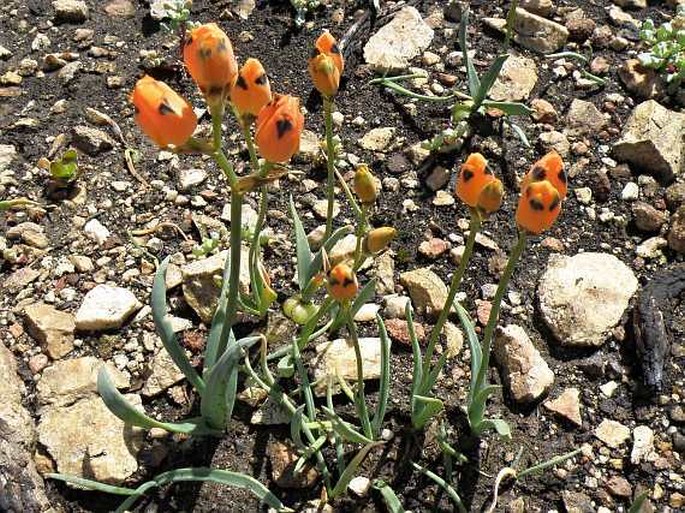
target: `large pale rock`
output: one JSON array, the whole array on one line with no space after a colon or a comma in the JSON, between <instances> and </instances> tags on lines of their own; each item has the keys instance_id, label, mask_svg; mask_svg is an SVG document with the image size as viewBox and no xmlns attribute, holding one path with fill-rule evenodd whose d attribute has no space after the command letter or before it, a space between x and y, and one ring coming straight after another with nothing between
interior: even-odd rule
<instances>
[{"instance_id":1,"label":"large pale rock","mask_svg":"<svg viewBox=\"0 0 685 513\"><path fill-rule=\"evenodd\" d=\"M490 91L489 95L492 100L499 101L522 101L528 98L531 92L535 86L538 78L537 71L537 67L534 60L522 56L512 55L505 62L499 74Z\"/></svg>"},{"instance_id":2,"label":"large pale rock","mask_svg":"<svg viewBox=\"0 0 685 513\"><path fill-rule=\"evenodd\" d=\"M60 311L49 305L41 303L36 303L26 307L24 311L27 327L32 336L43 345L48 355L54 359L58 359L64 356L73 349L74 333L76 326L74 318L72 314Z\"/></svg>"},{"instance_id":3,"label":"large pale rock","mask_svg":"<svg viewBox=\"0 0 685 513\"><path fill-rule=\"evenodd\" d=\"M339 339L319 344L315 348L317 353L312 366L317 384L314 391L321 395L325 394L328 381L338 389L337 379L338 375L346 380L355 382L358 376L357 372L356 355L352 342L345 339ZM363 376L364 380L379 379L381 371L381 338L370 337L372 338L359 338L359 343L362 360Z\"/></svg>"},{"instance_id":4,"label":"large pale rock","mask_svg":"<svg viewBox=\"0 0 685 513\"><path fill-rule=\"evenodd\" d=\"M358 143L364 150L381 152L385 151L392 142L396 131L396 127L382 127L378 128L375 128L366 133L358 142Z\"/></svg>"},{"instance_id":5,"label":"large pale rock","mask_svg":"<svg viewBox=\"0 0 685 513\"><path fill-rule=\"evenodd\" d=\"M618 422L608 419L604 419L594 431L594 435L608 446L612 448L617 448L630 439L631 433L628 427Z\"/></svg>"},{"instance_id":6,"label":"large pale rock","mask_svg":"<svg viewBox=\"0 0 685 513\"><path fill-rule=\"evenodd\" d=\"M563 47L568 39L569 35L568 29L562 25L537 15L533 14L518 6L516 10L516 16L514 24L515 36L515 40L520 44L528 49L542 53L551 53L556 51Z\"/></svg>"},{"instance_id":7,"label":"large pale rock","mask_svg":"<svg viewBox=\"0 0 685 513\"><path fill-rule=\"evenodd\" d=\"M38 428L39 439L56 463L58 472L110 483L119 483L131 476L138 468L136 456L141 447L143 439L143 431L138 428L127 426L109 411L100 397L94 396L77 401L69 406L50 406L43 411ZM125 396L127 401L142 411L142 403L139 395L131 394Z\"/></svg>"},{"instance_id":8,"label":"large pale rock","mask_svg":"<svg viewBox=\"0 0 685 513\"><path fill-rule=\"evenodd\" d=\"M100 370L104 365L115 386L120 389L127 388L130 384L129 378L111 364L92 356L86 356L57 362L43 370L42 376L37 385L39 403L43 405L65 405L72 404L78 400L92 396L97 392L97 377Z\"/></svg>"},{"instance_id":9,"label":"large pale rock","mask_svg":"<svg viewBox=\"0 0 685 513\"><path fill-rule=\"evenodd\" d=\"M85 1L81 0L53 0L52 5L55 12L55 22L82 23L89 17L89 10Z\"/></svg>"},{"instance_id":10,"label":"large pale rock","mask_svg":"<svg viewBox=\"0 0 685 513\"><path fill-rule=\"evenodd\" d=\"M434 34L433 29L424 21L416 8L412 7L404 7L395 15L393 19L369 39L364 48L364 56L366 63L371 65L378 72L399 71L406 69L411 61L428 47L432 41Z\"/></svg>"},{"instance_id":11,"label":"large pale rock","mask_svg":"<svg viewBox=\"0 0 685 513\"><path fill-rule=\"evenodd\" d=\"M101 284L89 291L84 298L82 304L76 314L76 328L81 331L98 331L119 328L129 316L141 308L141 304L132 292L124 288Z\"/></svg>"},{"instance_id":12,"label":"large pale rock","mask_svg":"<svg viewBox=\"0 0 685 513\"><path fill-rule=\"evenodd\" d=\"M654 98L660 95L664 92L664 88L663 84L655 70L643 66L639 59L628 59L622 64L618 70L619 77L624 84L627 90L636 95L642 99L647 99Z\"/></svg>"},{"instance_id":13,"label":"large pale rock","mask_svg":"<svg viewBox=\"0 0 685 513\"><path fill-rule=\"evenodd\" d=\"M648 100L635 107L624 127L620 138L613 146L613 156L619 161L628 163L639 171L651 174L663 183L668 183L681 173L685 164L685 114L668 110L657 102L653 100Z\"/></svg>"},{"instance_id":14,"label":"large pale rock","mask_svg":"<svg viewBox=\"0 0 685 513\"><path fill-rule=\"evenodd\" d=\"M185 300L204 322L211 322L218 302L218 298L221 290L219 282L222 276L226 260L229 254L228 249L213 256L184 265L181 270L183 277L183 292ZM250 280L249 267L249 249L243 245L241 249L240 280L240 287L243 292L248 292Z\"/></svg>"},{"instance_id":15,"label":"large pale rock","mask_svg":"<svg viewBox=\"0 0 685 513\"><path fill-rule=\"evenodd\" d=\"M603 344L609 331L619 322L628 306L628 302L637 289L638 281L631 269L611 254L587 252L578 254L572 257L554 254L550 256L548 266L538 285L538 293L542 316L552 332L562 345L575 346L599 346Z\"/></svg>"},{"instance_id":16,"label":"large pale rock","mask_svg":"<svg viewBox=\"0 0 685 513\"><path fill-rule=\"evenodd\" d=\"M523 328L517 325L509 325L504 328L498 329L495 337L494 350L495 357L502 370L503 378L513 399L517 402L524 403L534 402L549 391L554 381L554 374L533 344Z\"/></svg>"},{"instance_id":17,"label":"large pale rock","mask_svg":"<svg viewBox=\"0 0 685 513\"><path fill-rule=\"evenodd\" d=\"M149 374L140 393L145 397L149 397L154 396L166 390L183 379L185 376L178 368L169 354L165 349L161 349L152 359L149 364Z\"/></svg>"},{"instance_id":18,"label":"large pale rock","mask_svg":"<svg viewBox=\"0 0 685 513\"><path fill-rule=\"evenodd\" d=\"M400 280L403 285L408 288L410 296L417 309L424 310L428 313L436 316L444 306L447 299L448 293L447 287L438 275L428 268L421 268L406 272L400 275Z\"/></svg>"},{"instance_id":19,"label":"large pale rock","mask_svg":"<svg viewBox=\"0 0 685 513\"><path fill-rule=\"evenodd\" d=\"M334 266L339 263L346 262L351 264L354 258L357 244L357 237L353 234L348 234L336 243L331 249L328 255L331 265Z\"/></svg>"}]
</instances>

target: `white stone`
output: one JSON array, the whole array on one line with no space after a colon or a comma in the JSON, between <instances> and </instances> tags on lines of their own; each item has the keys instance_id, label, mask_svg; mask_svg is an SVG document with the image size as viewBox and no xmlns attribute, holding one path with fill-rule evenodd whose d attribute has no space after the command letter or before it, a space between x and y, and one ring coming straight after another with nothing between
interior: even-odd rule
<instances>
[{"instance_id":1,"label":"white stone","mask_svg":"<svg viewBox=\"0 0 685 513\"><path fill-rule=\"evenodd\" d=\"M541 313L546 323L562 345L577 346L599 346L603 344L609 332L620 320L638 286L638 281L631 269L613 255L602 253L586 252L571 257L555 254L550 256L548 266L539 283L538 292Z\"/></svg>"},{"instance_id":2,"label":"white stone","mask_svg":"<svg viewBox=\"0 0 685 513\"><path fill-rule=\"evenodd\" d=\"M654 448L654 432L650 427L643 425L635 427L633 431L633 440L634 440L630 458L632 464L637 465L644 461L653 450Z\"/></svg>"},{"instance_id":3,"label":"white stone","mask_svg":"<svg viewBox=\"0 0 685 513\"><path fill-rule=\"evenodd\" d=\"M370 322L375 321L376 315L380 308L380 306L374 303L366 303L358 310L353 319L357 322Z\"/></svg>"},{"instance_id":4,"label":"white stone","mask_svg":"<svg viewBox=\"0 0 685 513\"><path fill-rule=\"evenodd\" d=\"M350 480L348 485L348 489L352 492L359 497L365 497L368 493L371 487L371 480L364 476L357 476Z\"/></svg>"},{"instance_id":5,"label":"white stone","mask_svg":"<svg viewBox=\"0 0 685 513\"><path fill-rule=\"evenodd\" d=\"M622 191L621 196L622 200L627 201L636 201L639 197L639 187L637 183L630 181L632 182L627 182Z\"/></svg>"},{"instance_id":6,"label":"white stone","mask_svg":"<svg viewBox=\"0 0 685 513\"><path fill-rule=\"evenodd\" d=\"M608 446L612 448L617 448L627 441L630 437L630 429L622 424L618 422L605 418L595 430L594 433L596 437Z\"/></svg>"},{"instance_id":7,"label":"white stone","mask_svg":"<svg viewBox=\"0 0 685 513\"><path fill-rule=\"evenodd\" d=\"M338 387L337 376L355 383L358 377L357 372L356 355L353 343L345 339L338 339L333 341L318 344L315 349L317 354L314 361L314 377L317 382L315 389L317 395L325 395L329 381L336 391ZM363 380L379 379L381 372L381 338L372 337L358 339L362 360Z\"/></svg>"},{"instance_id":8,"label":"white stone","mask_svg":"<svg viewBox=\"0 0 685 513\"><path fill-rule=\"evenodd\" d=\"M103 225L100 222L97 218L93 218L85 224L84 229L85 233L91 240L95 241L98 245L102 245L110 236L110 231Z\"/></svg>"},{"instance_id":9,"label":"white stone","mask_svg":"<svg viewBox=\"0 0 685 513\"><path fill-rule=\"evenodd\" d=\"M370 38L364 47L364 58L367 64L370 64L375 71L384 72L393 70L397 71L406 69L411 61L427 48L433 40L434 31L422 18L418 10L413 7L403 7L390 22L385 25L375 34Z\"/></svg>"},{"instance_id":10,"label":"white stone","mask_svg":"<svg viewBox=\"0 0 685 513\"><path fill-rule=\"evenodd\" d=\"M521 101L527 99L535 86L538 78L536 65L535 61L526 57L515 55L511 55L505 62L500 72L489 93L491 99L497 101Z\"/></svg>"},{"instance_id":11,"label":"white stone","mask_svg":"<svg viewBox=\"0 0 685 513\"><path fill-rule=\"evenodd\" d=\"M89 291L84 298L81 306L76 314L76 329L82 331L98 331L119 328L127 318L142 306L133 293L127 289L114 286L101 284Z\"/></svg>"},{"instance_id":12,"label":"white stone","mask_svg":"<svg viewBox=\"0 0 685 513\"><path fill-rule=\"evenodd\" d=\"M383 127L379 128L375 128L366 133L357 143L365 150L382 152L386 150L391 143L397 128L394 127Z\"/></svg>"},{"instance_id":13,"label":"white stone","mask_svg":"<svg viewBox=\"0 0 685 513\"><path fill-rule=\"evenodd\" d=\"M207 176L206 170L198 168L193 168L191 169L183 169L179 171L179 178L178 176L179 187L181 190L186 191L200 184L206 180Z\"/></svg>"}]
</instances>

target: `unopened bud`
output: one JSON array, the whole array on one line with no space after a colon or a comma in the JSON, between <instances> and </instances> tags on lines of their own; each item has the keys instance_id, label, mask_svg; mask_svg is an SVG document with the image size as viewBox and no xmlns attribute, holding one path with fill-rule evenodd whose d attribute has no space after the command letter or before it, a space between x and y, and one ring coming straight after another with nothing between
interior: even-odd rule
<instances>
[{"instance_id":1,"label":"unopened bud","mask_svg":"<svg viewBox=\"0 0 685 513\"><path fill-rule=\"evenodd\" d=\"M498 210L501 206L504 194L504 188L502 183L499 179L495 178L484 186L478 198L477 206L478 210L487 214L490 214Z\"/></svg>"},{"instance_id":2,"label":"unopened bud","mask_svg":"<svg viewBox=\"0 0 685 513\"><path fill-rule=\"evenodd\" d=\"M362 164L357 167L354 177L354 181L353 183L355 192L360 200L364 204L373 204L377 197L377 188L375 178L374 176L366 165Z\"/></svg>"},{"instance_id":3,"label":"unopened bud","mask_svg":"<svg viewBox=\"0 0 685 513\"><path fill-rule=\"evenodd\" d=\"M374 254L379 252L386 248L396 235L396 230L391 227L381 227L372 230L368 233L365 239L364 246L366 252Z\"/></svg>"}]
</instances>

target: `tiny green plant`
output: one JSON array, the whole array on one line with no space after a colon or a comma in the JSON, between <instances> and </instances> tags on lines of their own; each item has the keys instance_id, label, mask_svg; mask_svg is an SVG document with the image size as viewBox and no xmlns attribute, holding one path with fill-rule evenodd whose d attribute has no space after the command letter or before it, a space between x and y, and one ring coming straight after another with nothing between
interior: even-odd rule
<instances>
[{"instance_id":1,"label":"tiny green plant","mask_svg":"<svg viewBox=\"0 0 685 513\"><path fill-rule=\"evenodd\" d=\"M651 19L645 19L639 33L646 50L638 55L640 62L646 67L653 69L663 77L669 94L673 94L678 91L685 80L685 5L677 5L675 17L671 20L657 27Z\"/></svg>"},{"instance_id":2,"label":"tiny green plant","mask_svg":"<svg viewBox=\"0 0 685 513\"><path fill-rule=\"evenodd\" d=\"M503 121L519 138L525 146L530 146L524 131L515 123L510 120L509 116L530 115L531 109L521 102L493 101L488 96L509 55L506 51L496 57L488 69L482 76L478 75L469 52L467 37L469 10L465 9L461 18L459 30L459 41L467 74L468 95L455 89L448 94L441 96L429 96L416 93L399 84L403 81L423 76L421 75L403 75L373 79L370 83L381 85L402 95L423 101L442 103L452 103L451 112L451 126L437 134L426 146L432 151L456 151L472 133L472 122L474 116L483 114L490 109L496 109L504 114ZM513 24L517 2L513 2L507 18L508 35ZM504 48L508 46L508 36Z\"/></svg>"}]
</instances>

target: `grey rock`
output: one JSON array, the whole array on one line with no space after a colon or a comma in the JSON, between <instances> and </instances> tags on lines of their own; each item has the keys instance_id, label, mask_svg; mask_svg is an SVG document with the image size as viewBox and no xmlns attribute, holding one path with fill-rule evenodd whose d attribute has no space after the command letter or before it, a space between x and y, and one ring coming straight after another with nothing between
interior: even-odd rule
<instances>
[{"instance_id":1,"label":"grey rock","mask_svg":"<svg viewBox=\"0 0 685 513\"><path fill-rule=\"evenodd\" d=\"M315 347L316 355L313 364L314 377L317 382L315 389L316 395L325 395L328 382L338 391L337 375L349 381L356 382L358 374L357 373L356 356L353 344L344 338L319 344ZM360 353L362 357L363 380L379 379L381 371L381 338L359 338Z\"/></svg>"},{"instance_id":2,"label":"grey rock","mask_svg":"<svg viewBox=\"0 0 685 513\"><path fill-rule=\"evenodd\" d=\"M632 211L634 218L636 227L641 231L646 232L657 232L668 219L668 214L659 210L658 210L651 205L643 202L637 202L632 206Z\"/></svg>"},{"instance_id":3,"label":"grey rock","mask_svg":"<svg viewBox=\"0 0 685 513\"><path fill-rule=\"evenodd\" d=\"M24 222L8 229L6 233L7 238L11 240L16 239L20 239L28 245L40 249L46 249L49 245L49 240L44 231L44 227L32 222Z\"/></svg>"},{"instance_id":4,"label":"grey rock","mask_svg":"<svg viewBox=\"0 0 685 513\"><path fill-rule=\"evenodd\" d=\"M311 462L305 463L300 472L296 473L294 469L299 458L299 454L291 444L282 442L278 440L271 440L267 446L266 452L269 457L271 465L271 475L273 480L279 487L284 488L307 489L312 487L318 478L318 472Z\"/></svg>"},{"instance_id":5,"label":"grey rock","mask_svg":"<svg viewBox=\"0 0 685 513\"><path fill-rule=\"evenodd\" d=\"M72 404L81 399L90 397L95 395L97 391L97 377L100 370L105 367L111 380L118 389L123 389L130 386L129 378L111 364L92 356L77 358L59 361L44 369L40 380L37 385L38 398L40 405L56 405L60 406Z\"/></svg>"},{"instance_id":6,"label":"grey rock","mask_svg":"<svg viewBox=\"0 0 685 513\"><path fill-rule=\"evenodd\" d=\"M44 346L46 352L51 358L56 359L61 358L67 354L73 349L74 333L76 325L73 315L67 312L60 311L49 305L41 303L36 303L25 307L24 312L29 333Z\"/></svg>"},{"instance_id":7,"label":"grey rock","mask_svg":"<svg viewBox=\"0 0 685 513\"><path fill-rule=\"evenodd\" d=\"M516 10L516 17L514 25L515 35L515 40L520 44L528 49L542 53L551 53L557 51L565 45L569 36L569 31L562 25L532 13L518 6Z\"/></svg>"},{"instance_id":8,"label":"grey rock","mask_svg":"<svg viewBox=\"0 0 685 513\"><path fill-rule=\"evenodd\" d=\"M529 403L535 401L548 392L554 381L554 374L533 344L523 328L517 325L509 325L497 330L493 349L496 360L502 369L503 379L513 399L521 403Z\"/></svg>"},{"instance_id":9,"label":"grey rock","mask_svg":"<svg viewBox=\"0 0 685 513\"><path fill-rule=\"evenodd\" d=\"M197 168L193 168L191 169L183 169L179 171L178 183L181 190L186 191L204 182L207 177L207 173L205 169Z\"/></svg>"},{"instance_id":10,"label":"grey rock","mask_svg":"<svg viewBox=\"0 0 685 513\"><path fill-rule=\"evenodd\" d=\"M83 152L89 155L94 155L111 150L114 146L114 141L104 131L83 125L77 125L72 130L72 136L74 145Z\"/></svg>"},{"instance_id":11,"label":"grey rock","mask_svg":"<svg viewBox=\"0 0 685 513\"><path fill-rule=\"evenodd\" d=\"M634 428L633 433L633 446L631 452L630 459L632 464L637 465L644 461L654 449L654 432L649 426L641 425Z\"/></svg>"},{"instance_id":12,"label":"grey rock","mask_svg":"<svg viewBox=\"0 0 685 513\"><path fill-rule=\"evenodd\" d=\"M522 0L519 5L522 8L532 13L543 17L547 17L551 15L554 8L553 2L550 0Z\"/></svg>"},{"instance_id":13,"label":"grey rock","mask_svg":"<svg viewBox=\"0 0 685 513\"><path fill-rule=\"evenodd\" d=\"M537 71L537 67L535 61L526 57L515 55L511 55L505 62L499 74L490 91L489 95L492 100L499 101L521 101L527 99L535 86L538 78Z\"/></svg>"},{"instance_id":14,"label":"grey rock","mask_svg":"<svg viewBox=\"0 0 685 513\"><path fill-rule=\"evenodd\" d=\"M110 236L110 232L97 218L93 218L85 224L84 229L85 234L99 245L104 244L108 240Z\"/></svg>"},{"instance_id":15,"label":"grey rock","mask_svg":"<svg viewBox=\"0 0 685 513\"><path fill-rule=\"evenodd\" d=\"M662 82L654 69L644 67L638 59L628 59L622 64L618 70L619 77L626 87L627 90L642 99L648 99L658 97L663 93L664 87Z\"/></svg>"},{"instance_id":16,"label":"grey rock","mask_svg":"<svg viewBox=\"0 0 685 513\"><path fill-rule=\"evenodd\" d=\"M60 81L64 85L68 84L73 81L77 73L82 69L82 63L79 61L74 61L66 64L57 72L57 76Z\"/></svg>"},{"instance_id":17,"label":"grey rock","mask_svg":"<svg viewBox=\"0 0 685 513\"><path fill-rule=\"evenodd\" d=\"M141 304L132 292L124 288L101 284L89 291L84 298L82 303L76 314L76 328L81 331L99 331L118 328L125 322L128 317L141 308Z\"/></svg>"},{"instance_id":18,"label":"grey rock","mask_svg":"<svg viewBox=\"0 0 685 513\"><path fill-rule=\"evenodd\" d=\"M642 9L647 7L647 0L612 0L614 4L615 4L623 8L636 9Z\"/></svg>"},{"instance_id":19,"label":"grey rock","mask_svg":"<svg viewBox=\"0 0 685 513\"><path fill-rule=\"evenodd\" d=\"M575 135L586 135L595 134L601 130L607 125L607 121L603 114L590 102L578 99L574 99L571 104L567 113L567 122L570 134Z\"/></svg>"},{"instance_id":20,"label":"grey rock","mask_svg":"<svg viewBox=\"0 0 685 513\"><path fill-rule=\"evenodd\" d=\"M537 290L540 302L540 309L545 322L562 345L575 346L598 346L603 344L609 331L619 322L627 307L630 299L637 289L638 281L631 269L613 255L601 253L586 252L570 257L554 254L550 256L548 266L540 280Z\"/></svg>"},{"instance_id":21,"label":"grey rock","mask_svg":"<svg viewBox=\"0 0 685 513\"><path fill-rule=\"evenodd\" d=\"M149 363L148 367L150 372L140 393L145 397L151 397L159 394L182 380L185 376L178 368L169 354L165 349L161 349L152 359Z\"/></svg>"},{"instance_id":22,"label":"grey rock","mask_svg":"<svg viewBox=\"0 0 685 513\"><path fill-rule=\"evenodd\" d=\"M403 285L408 288L410 296L416 308L425 311L431 315L437 315L444 306L447 299L448 291L447 287L438 275L428 268L421 268L406 272L400 275L400 280Z\"/></svg>"},{"instance_id":23,"label":"grey rock","mask_svg":"<svg viewBox=\"0 0 685 513\"><path fill-rule=\"evenodd\" d=\"M55 12L55 21L59 23L81 23L87 20L89 15L89 10L85 1L81 0L53 0L52 5Z\"/></svg>"},{"instance_id":24,"label":"grey rock","mask_svg":"<svg viewBox=\"0 0 685 513\"><path fill-rule=\"evenodd\" d=\"M392 294L395 289L394 275L395 263L392 251L387 251L374 258L376 285L375 290L378 295Z\"/></svg>"},{"instance_id":25,"label":"grey rock","mask_svg":"<svg viewBox=\"0 0 685 513\"><path fill-rule=\"evenodd\" d=\"M126 425L112 413L108 409L100 397L94 396L82 399L69 406L49 406L44 409L37 429L40 442L55 461L59 472L92 479L113 484L120 483L132 475L138 469L137 454L141 447L145 433L140 429ZM142 411L142 403L139 395L129 394L124 396L128 402Z\"/></svg>"},{"instance_id":26,"label":"grey rock","mask_svg":"<svg viewBox=\"0 0 685 513\"><path fill-rule=\"evenodd\" d=\"M395 127L383 127L379 128L374 128L364 135L357 143L365 150L372 151L383 152L389 147L393 140L396 129Z\"/></svg>"},{"instance_id":27,"label":"grey rock","mask_svg":"<svg viewBox=\"0 0 685 513\"><path fill-rule=\"evenodd\" d=\"M7 144L0 144L0 172L2 172L9 168L10 164L17 158L18 154L15 146Z\"/></svg>"},{"instance_id":28,"label":"grey rock","mask_svg":"<svg viewBox=\"0 0 685 513\"><path fill-rule=\"evenodd\" d=\"M635 107L624 127L621 137L613 146L613 156L620 162L627 162L637 170L653 175L662 183L667 183L673 180L675 176L682 172L685 146L685 114L671 111L662 106L654 100L648 100Z\"/></svg>"},{"instance_id":29,"label":"grey rock","mask_svg":"<svg viewBox=\"0 0 685 513\"><path fill-rule=\"evenodd\" d=\"M381 72L405 70L412 59L419 55L429 46L433 39L434 31L422 18L417 9L413 7L404 7L395 15L393 19L369 39L364 48L364 57L367 64L371 65L374 70Z\"/></svg>"},{"instance_id":30,"label":"grey rock","mask_svg":"<svg viewBox=\"0 0 685 513\"><path fill-rule=\"evenodd\" d=\"M185 300L204 322L211 322L217 305L220 289L218 281L222 277L224 266L230 251L226 250L213 256L186 264L181 269L183 277L183 292ZM249 249L242 245L241 250L240 279L240 287L244 292L248 292L250 280L249 275Z\"/></svg>"}]
</instances>

